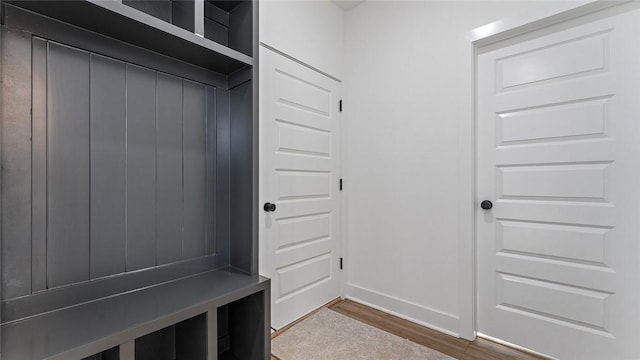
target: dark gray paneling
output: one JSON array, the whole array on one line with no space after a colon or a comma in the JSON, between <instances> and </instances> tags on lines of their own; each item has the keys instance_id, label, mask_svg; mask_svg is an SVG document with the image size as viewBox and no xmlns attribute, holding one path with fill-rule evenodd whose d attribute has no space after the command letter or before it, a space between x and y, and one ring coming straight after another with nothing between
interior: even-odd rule
<instances>
[{"instance_id":1,"label":"dark gray paneling","mask_svg":"<svg viewBox=\"0 0 640 360\"><path fill-rule=\"evenodd\" d=\"M263 359L270 354L264 352L266 351L265 342L267 339L264 334L269 332L265 326L266 314L268 311L265 307L265 292L261 291L233 302L228 305L229 317L229 327L230 351L237 359Z\"/></svg>"},{"instance_id":2,"label":"dark gray paneling","mask_svg":"<svg viewBox=\"0 0 640 360\"><path fill-rule=\"evenodd\" d=\"M90 262L91 268L91 278L95 278L125 272L125 232L125 163L126 159L125 148L125 121L126 109L125 82L126 68L124 63L98 55L91 54L91 87L90 91L91 103L91 254Z\"/></svg>"},{"instance_id":3,"label":"dark gray paneling","mask_svg":"<svg viewBox=\"0 0 640 360\"><path fill-rule=\"evenodd\" d=\"M47 289L47 271L46 267L47 245L47 231L46 227L47 221L46 211L47 199L47 92L46 84L47 76L47 41L42 39L33 38L32 47L32 164L32 182L31 186L32 208L31 261L32 293Z\"/></svg>"},{"instance_id":4,"label":"dark gray paneling","mask_svg":"<svg viewBox=\"0 0 640 360\"><path fill-rule=\"evenodd\" d=\"M86 357L81 360L118 360L120 359L119 352L120 352L118 347L114 347L114 348L109 349L94 355L87 357Z\"/></svg>"},{"instance_id":5,"label":"dark gray paneling","mask_svg":"<svg viewBox=\"0 0 640 360\"><path fill-rule=\"evenodd\" d=\"M171 9L171 0L123 0L122 3L133 8L155 17L163 20L167 22L171 22L171 16L172 18Z\"/></svg>"},{"instance_id":6,"label":"dark gray paneling","mask_svg":"<svg viewBox=\"0 0 640 360\"><path fill-rule=\"evenodd\" d=\"M47 274L49 287L55 287L89 279L89 257L90 237L89 220L90 202L89 183L90 176L89 161L89 92L90 88L89 53L65 46L49 42L47 89L47 199Z\"/></svg>"},{"instance_id":7,"label":"dark gray paneling","mask_svg":"<svg viewBox=\"0 0 640 360\"><path fill-rule=\"evenodd\" d=\"M230 17L228 39L228 43L229 47L247 55L252 57L254 41L253 40L253 30L252 26L253 20L252 13L253 1L239 1L239 3L230 13Z\"/></svg>"},{"instance_id":8,"label":"dark gray paneling","mask_svg":"<svg viewBox=\"0 0 640 360\"><path fill-rule=\"evenodd\" d=\"M127 190L127 254L126 267L127 271L154 266L156 262L155 246L156 228L155 220L156 186L156 151L155 127L156 123L156 72L147 69L127 64L127 75L127 176L126 180Z\"/></svg>"},{"instance_id":9,"label":"dark gray paneling","mask_svg":"<svg viewBox=\"0 0 640 360\"><path fill-rule=\"evenodd\" d=\"M230 131L230 193L231 199L229 212L231 217L230 230L230 264L236 268L250 273L254 270L253 258L254 254L253 233L253 212L256 205L253 201L253 178L254 174L253 151L253 130L252 89L251 82L247 82L230 91L231 126Z\"/></svg>"},{"instance_id":10,"label":"dark gray paneling","mask_svg":"<svg viewBox=\"0 0 640 360\"><path fill-rule=\"evenodd\" d=\"M205 16L204 23L204 32L205 38L216 42L225 46L229 45L228 44L229 36L229 29L226 27L206 17Z\"/></svg>"},{"instance_id":11,"label":"dark gray paneling","mask_svg":"<svg viewBox=\"0 0 640 360\"><path fill-rule=\"evenodd\" d=\"M229 334L229 305L225 305L217 308L216 316L217 320L217 337L216 341L217 345L217 349L219 353L223 353L228 351L230 347Z\"/></svg>"},{"instance_id":12,"label":"dark gray paneling","mask_svg":"<svg viewBox=\"0 0 640 360\"><path fill-rule=\"evenodd\" d=\"M235 72L229 75L228 80L229 89L232 89L244 83L252 80L253 72L252 67L246 67Z\"/></svg>"},{"instance_id":13,"label":"dark gray paneling","mask_svg":"<svg viewBox=\"0 0 640 360\"><path fill-rule=\"evenodd\" d=\"M214 5L209 1L204 1L204 15L212 20L217 22L227 27L229 26L229 12L224 10L219 7Z\"/></svg>"},{"instance_id":14,"label":"dark gray paneling","mask_svg":"<svg viewBox=\"0 0 640 360\"><path fill-rule=\"evenodd\" d=\"M216 89L208 86L206 88L206 167L207 171L206 176L206 216L205 220L206 228L206 255L216 254L216 238L215 234L216 224L215 206L216 202L216 114Z\"/></svg>"},{"instance_id":15,"label":"dark gray paneling","mask_svg":"<svg viewBox=\"0 0 640 360\"><path fill-rule=\"evenodd\" d=\"M172 360L176 359L175 334L175 326L169 326L139 338L135 340L135 360Z\"/></svg>"},{"instance_id":16,"label":"dark gray paneling","mask_svg":"<svg viewBox=\"0 0 640 360\"><path fill-rule=\"evenodd\" d=\"M205 255L205 221L206 209L205 205L206 193L206 124L206 110L205 85L184 81L183 108L183 151L184 217L183 258L190 258Z\"/></svg>"},{"instance_id":17,"label":"dark gray paneling","mask_svg":"<svg viewBox=\"0 0 640 360\"><path fill-rule=\"evenodd\" d=\"M207 314L204 313L176 324L175 327L175 337L176 359L201 360L207 360L208 341Z\"/></svg>"},{"instance_id":18,"label":"dark gray paneling","mask_svg":"<svg viewBox=\"0 0 640 360\"><path fill-rule=\"evenodd\" d=\"M3 27L2 42L2 126L3 130L2 139L2 231L1 263L2 267L2 297L7 299L29 294L31 290L31 148L30 138L31 134L31 39L27 34L11 31L6 31Z\"/></svg>"},{"instance_id":19,"label":"dark gray paneling","mask_svg":"<svg viewBox=\"0 0 640 360\"><path fill-rule=\"evenodd\" d=\"M159 73L157 77L157 124L156 128L157 144L157 205L156 240L157 264L164 264L182 259L183 223L183 213L182 209L183 197L183 180L182 176L183 166L182 152L183 142L182 126L183 106L183 84L182 79Z\"/></svg>"},{"instance_id":20,"label":"dark gray paneling","mask_svg":"<svg viewBox=\"0 0 640 360\"><path fill-rule=\"evenodd\" d=\"M216 91L216 149L216 196L215 211L216 253L229 260L230 224L230 217L229 213L230 201L230 174L229 170L230 162L230 96L229 91L218 89Z\"/></svg>"},{"instance_id":21,"label":"dark gray paneling","mask_svg":"<svg viewBox=\"0 0 640 360\"><path fill-rule=\"evenodd\" d=\"M195 0L175 0L171 2L172 10L172 17L171 21L173 24L191 32L194 32Z\"/></svg>"}]
</instances>

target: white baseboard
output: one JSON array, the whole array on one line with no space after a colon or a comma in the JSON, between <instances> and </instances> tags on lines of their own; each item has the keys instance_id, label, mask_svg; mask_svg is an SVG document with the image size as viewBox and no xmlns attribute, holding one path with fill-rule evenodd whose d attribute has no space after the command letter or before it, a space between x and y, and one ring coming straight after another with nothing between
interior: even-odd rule
<instances>
[{"instance_id":1,"label":"white baseboard","mask_svg":"<svg viewBox=\"0 0 640 360\"><path fill-rule=\"evenodd\" d=\"M388 313L421 325L459 338L458 330L459 328L459 320L458 316L452 315L395 297L348 283L346 285L346 298Z\"/></svg>"}]
</instances>

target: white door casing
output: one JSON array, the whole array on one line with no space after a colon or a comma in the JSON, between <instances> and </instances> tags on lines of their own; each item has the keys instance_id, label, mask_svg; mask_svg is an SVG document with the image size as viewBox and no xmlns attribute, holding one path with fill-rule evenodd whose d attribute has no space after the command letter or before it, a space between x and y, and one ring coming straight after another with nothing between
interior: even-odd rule
<instances>
[{"instance_id":1,"label":"white door casing","mask_svg":"<svg viewBox=\"0 0 640 360\"><path fill-rule=\"evenodd\" d=\"M279 329L340 295L340 212L339 179L340 160L339 117L340 83L271 50L260 47L260 196L260 274L272 278L271 303L273 328ZM276 205L275 212L264 212L262 207L267 201Z\"/></svg>"},{"instance_id":2,"label":"white door casing","mask_svg":"<svg viewBox=\"0 0 640 360\"><path fill-rule=\"evenodd\" d=\"M479 333L506 341L559 359L640 359L640 286L640 98L640 43L636 40L640 29L640 9L619 14L614 12L603 18L521 42L511 40L503 47L492 45L493 50L478 54L477 90L478 146L477 183L478 205L483 199L493 200L493 210L477 210L478 302L477 324Z\"/></svg>"}]
</instances>

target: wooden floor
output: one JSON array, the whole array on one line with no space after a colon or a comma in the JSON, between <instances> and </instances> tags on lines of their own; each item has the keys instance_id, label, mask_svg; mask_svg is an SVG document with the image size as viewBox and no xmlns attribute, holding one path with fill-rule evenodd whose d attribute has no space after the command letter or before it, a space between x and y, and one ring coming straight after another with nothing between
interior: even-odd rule
<instances>
[{"instance_id":1,"label":"wooden floor","mask_svg":"<svg viewBox=\"0 0 640 360\"><path fill-rule=\"evenodd\" d=\"M460 360L534 360L545 359L512 348L479 338L473 341L466 340L447 335L442 333L416 324L403 319L349 300L343 300L327 306L332 310L380 329L425 346ZM274 356L271 360L279 360Z\"/></svg>"}]
</instances>

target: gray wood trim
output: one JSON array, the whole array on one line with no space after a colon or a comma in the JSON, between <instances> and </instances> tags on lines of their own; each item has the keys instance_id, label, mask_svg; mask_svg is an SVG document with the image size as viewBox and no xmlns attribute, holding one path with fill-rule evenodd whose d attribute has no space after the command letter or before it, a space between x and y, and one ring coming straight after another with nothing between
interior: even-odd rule
<instances>
[{"instance_id":1,"label":"gray wood trim","mask_svg":"<svg viewBox=\"0 0 640 360\"><path fill-rule=\"evenodd\" d=\"M135 360L135 340L130 340L119 345L119 356L120 360Z\"/></svg>"},{"instance_id":2,"label":"gray wood trim","mask_svg":"<svg viewBox=\"0 0 640 360\"><path fill-rule=\"evenodd\" d=\"M247 255L251 256L251 264L250 273L259 273L259 232L260 220L258 204L260 199L259 194L259 162L260 140L259 132L260 126L259 114L260 110L259 103L259 91L260 87L259 76L260 63L259 38L259 4L258 0L253 0L253 5L252 9L253 13L253 34L252 41L254 61L254 65L252 68L252 79L251 83L252 87L252 138L252 165L253 169L252 178L252 205L254 206L251 212L252 240L251 253ZM270 298L267 291L266 299L267 307L264 309L270 309ZM267 328L266 334L270 334L270 319L268 319L265 325ZM270 351L265 353L265 357L270 357ZM266 346L270 346L270 339ZM266 315L269 316L270 310Z\"/></svg>"},{"instance_id":3,"label":"gray wood trim","mask_svg":"<svg viewBox=\"0 0 640 360\"><path fill-rule=\"evenodd\" d=\"M32 42L32 156L31 160L32 174L32 205L32 217L31 224L32 228L31 241L32 292L45 291L47 287L46 271L47 231L47 139L47 41L33 37Z\"/></svg>"},{"instance_id":4,"label":"gray wood trim","mask_svg":"<svg viewBox=\"0 0 640 360\"><path fill-rule=\"evenodd\" d=\"M194 33L200 37L204 37L204 27L205 5L205 0L194 0Z\"/></svg>"},{"instance_id":5,"label":"gray wood trim","mask_svg":"<svg viewBox=\"0 0 640 360\"><path fill-rule=\"evenodd\" d=\"M4 281L2 274L3 265L1 244L3 241L3 235L2 231L4 222L3 219L4 211L2 205L4 199L3 192L3 180L4 172L1 165L0 167L0 281ZM4 40L3 31L0 27L0 59L3 59L4 52L3 47ZM0 142L3 138L3 127L4 117L1 113L1 107L0 110ZM0 105L3 98L4 92L2 84L0 84ZM3 288L4 286L0 285L0 300L4 298ZM0 161L4 159L2 146L0 143ZM0 325L3 321L3 317L1 309L0 312ZM0 16L1 18L2 6L2 0L0 0ZM0 77L2 74L2 62L0 65ZM2 340L2 331L0 327L0 340ZM0 341L0 355L2 352L2 345Z\"/></svg>"},{"instance_id":6,"label":"gray wood trim","mask_svg":"<svg viewBox=\"0 0 640 360\"><path fill-rule=\"evenodd\" d=\"M218 357L218 341L217 328L218 324L217 311L217 307L213 307L206 312L207 320L207 346L208 350L207 355L207 360L216 360Z\"/></svg>"}]
</instances>

